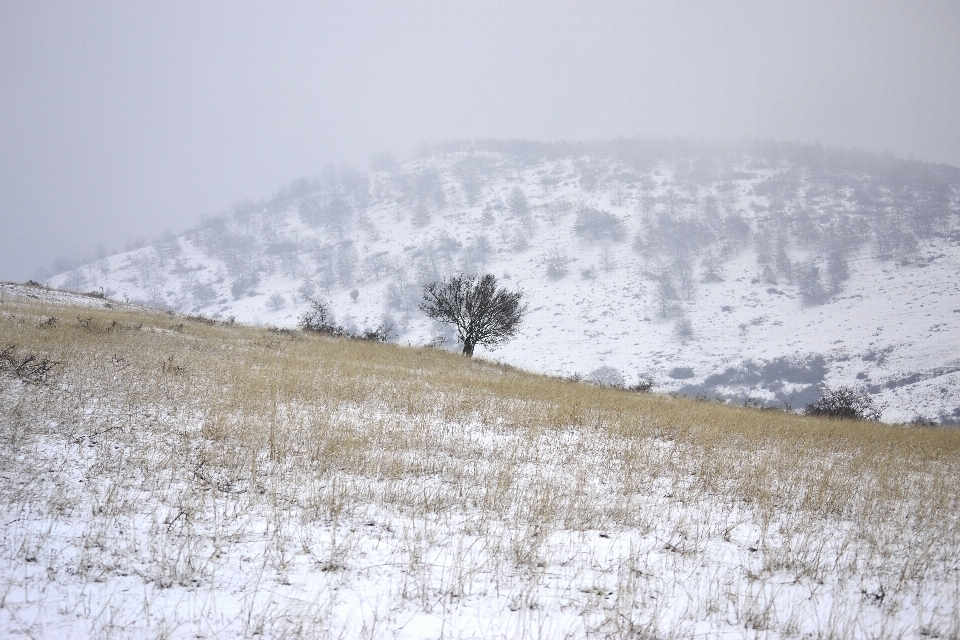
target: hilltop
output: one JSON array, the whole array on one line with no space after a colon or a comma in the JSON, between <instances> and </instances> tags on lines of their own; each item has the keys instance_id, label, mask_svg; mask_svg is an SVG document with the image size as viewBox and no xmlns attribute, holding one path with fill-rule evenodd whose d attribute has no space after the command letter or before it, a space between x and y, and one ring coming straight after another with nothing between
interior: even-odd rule
<instances>
[{"instance_id":1,"label":"hilltop","mask_svg":"<svg viewBox=\"0 0 960 640\"><path fill-rule=\"evenodd\" d=\"M456 273L492 272L506 285L524 289L531 308L520 337L488 357L538 372L608 381L651 379L660 391L764 405L801 407L818 396L820 384L853 386L872 395L887 421L932 420L950 424L960 419L960 250L957 210L960 169L855 151L783 143L701 144L679 141L623 140L589 145L487 141L438 144L402 165L384 155L367 175L346 166L327 166L318 177L296 181L267 202L244 202L187 234L98 261L52 278L50 285L222 319L293 328L312 297L329 303L341 324L358 331L384 325L398 343L452 347L452 335L416 310L423 284Z\"/></svg>"}]
</instances>

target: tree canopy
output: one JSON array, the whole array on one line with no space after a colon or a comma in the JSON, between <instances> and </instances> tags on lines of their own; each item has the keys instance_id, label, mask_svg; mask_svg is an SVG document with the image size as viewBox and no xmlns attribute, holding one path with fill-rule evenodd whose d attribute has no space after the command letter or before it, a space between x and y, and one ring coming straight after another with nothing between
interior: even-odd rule
<instances>
[{"instance_id":1,"label":"tree canopy","mask_svg":"<svg viewBox=\"0 0 960 640\"><path fill-rule=\"evenodd\" d=\"M463 354L471 357L477 344L493 349L515 336L527 307L522 301L523 291L510 291L504 288L498 288L496 278L489 273L481 277L460 275L443 282L433 282L424 287L424 298L419 307L432 319L452 325L456 328L459 342L463 343Z\"/></svg>"}]
</instances>

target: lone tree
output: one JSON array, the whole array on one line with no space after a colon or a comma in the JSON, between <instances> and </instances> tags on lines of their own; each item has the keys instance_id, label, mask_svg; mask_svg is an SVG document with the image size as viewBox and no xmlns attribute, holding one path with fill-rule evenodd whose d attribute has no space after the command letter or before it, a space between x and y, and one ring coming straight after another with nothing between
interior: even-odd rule
<instances>
[{"instance_id":1,"label":"lone tree","mask_svg":"<svg viewBox=\"0 0 960 640\"><path fill-rule=\"evenodd\" d=\"M445 282L434 282L424 287L424 298L419 307L432 319L455 326L458 334L458 340L463 343L463 354L469 357L473 355L475 346L481 344L490 348L495 348L515 336L527 307L522 303L523 291L509 291L503 288L498 289L496 279L493 275L488 274L479 278L475 276L456 276Z\"/></svg>"}]
</instances>

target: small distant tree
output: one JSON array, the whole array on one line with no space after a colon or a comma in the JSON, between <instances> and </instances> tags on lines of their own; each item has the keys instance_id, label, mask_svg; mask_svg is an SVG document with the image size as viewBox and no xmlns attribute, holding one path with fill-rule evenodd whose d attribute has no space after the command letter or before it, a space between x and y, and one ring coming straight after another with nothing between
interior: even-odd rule
<instances>
[{"instance_id":1,"label":"small distant tree","mask_svg":"<svg viewBox=\"0 0 960 640\"><path fill-rule=\"evenodd\" d=\"M616 202L617 206L623 206L623 202L624 198L627 194L627 189L625 185L618 180L613 183L613 198Z\"/></svg>"},{"instance_id":2,"label":"small distant tree","mask_svg":"<svg viewBox=\"0 0 960 640\"><path fill-rule=\"evenodd\" d=\"M800 295L805 303L811 305L824 303L828 296L827 290L823 283L820 272L820 268L815 259L813 259L797 264L795 268L795 277Z\"/></svg>"},{"instance_id":3,"label":"small distant tree","mask_svg":"<svg viewBox=\"0 0 960 640\"><path fill-rule=\"evenodd\" d=\"M672 278L667 272L655 280L654 298L657 304L660 308L662 317L666 318L668 314L673 310L675 302L680 299Z\"/></svg>"},{"instance_id":4,"label":"small distant tree","mask_svg":"<svg viewBox=\"0 0 960 640\"><path fill-rule=\"evenodd\" d=\"M417 227L426 227L431 221L430 211L422 201L417 203L411 222Z\"/></svg>"},{"instance_id":5,"label":"small distant tree","mask_svg":"<svg viewBox=\"0 0 960 640\"><path fill-rule=\"evenodd\" d=\"M349 226L352 218L353 212L348 202L338 196L334 196L328 202L321 206L320 213L322 224L330 231L334 232L340 237Z\"/></svg>"},{"instance_id":6,"label":"small distant tree","mask_svg":"<svg viewBox=\"0 0 960 640\"><path fill-rule=\"evenodd\" d=\"M350 241L340 244L336 253L336 263L337 279L342 285L347 286L353 283L355 271L359 262L359 255L356 249Z\"/></svg>"},{"instance_id":7,"label":"small distant tree","mask_svg":"<svg viewBox=\"0 0 960 640\"><path fill-rule=\"evenodd\" d=\"M589 241L602 241L615 242L621 239L625 229L624 223L614 215L582 204L577 211L577 217L574 228L577 234Z\"/></svg>"},{"instance_id":8,"label":"small distant tree","mask_svg":"<svg viewBox=\"0 0 960 640\"><path fill-rule=\"evenodd\" d=\"M610 242L606 241L601 241L600 246L600 263L601 267L604 271L609 273L615 268L617 264L613 254Z\"/></svg>"},{"instance_id":9,"label":"small distant tree","mask_svg":"<svg viewBox=\"0 0 960 640\"><path fill-rule=\"evenodd\" d=\"M555 280L562 278L568 274L569 270L568 264L572 261L559 246L553 246L547 253L544 259L544 263L546 266L548 277Z\"/></svg>"},{"instance_id":10,"label":"small distant tree","mask_svg":"<svg viewBox=\"0 0 960 640\"><path fill-rule=\"evenodd\" d=\"M706 282L722 282L723 263L720 256L713 252L707 252L701 260L701 264L703 273L703 280ZM764 269L769 270L768 266Z\"/></svg>"},{"instance_id":11,"label":"small distant tree","mask_svg":"<svg viewBox=\"0 0 960 640\"><path fill-rule=\"evenodd\" d=\"M386 251L375 253L367 256L363 259L362 266L364 274L368 277L372 277L377 280L389 271L390 267L389 253Z\"/></svg>"},{"instance_id":12,"label":"small distant tree","mask_svg":"<svg viewBox=\"0 0 960 640\"><path fill-rule=\"evenodd\" d=\"M434 282L425 286L423 300L419 306L431 319L451 325L456 329L458 339L463 345L462 353L468 357L472 356L476 345L483 345L489 348L496 348L516 335L527 307L522 301L523 291L512 291L497 287L496 278L489 273L481 277L457 276L445 282Z\"/></svg>"},{"instance_id":13,"label":"small distant tree","mask_svg":"<svg viewBox=\"0 0 960 640\"><path fill-rule=\"evenodd\" d=\"M268 299L267 304L267 309L275 311L285 308L286 300L284 296L278 292L274 292Z\"/></svg>"},{"instance_id":14,"label":"small distant tree","mask_svg":"<svg viewBox=\"0 0 960 640\"><path fill-rule=\"evenodd\" d=\"M691 299L695 290L695 282L693 266L689 260L683 255L677 255L673 261L673 271L679 281L680 287L685 294L687 299Z\"/></svg>"},{"instance_id":15,"label":"small distant tree","mask_svg":"<svg viewBox=\"0 0 960 640\"><path fill-rule=\"evenodd\" d=\"M492 226L495 222L494 212L494 208L490 203L484 206L482 213L481 222L482 226Z\"/></svg>"},{"instance_id":16,"label":"small distant tree","mask_svg":"<svg viewBox=\"0 0 960 640\"><path fill-rule=\"evenodd\" d=\"M849 267L847 261L838 249L830 253L828 260L827 268L830 290L834 293L838 293L842 290L844 282L850 278Z\"/></svg>"},{"instance_id":17,"label":"small distant tree","mask_svg":"<svg viewBox=\"0 0 960 640\"><path fill-rule=\"evenodd\" d=\"M512 215L519 217L524 217L528 215L529 211L529 203L521 187L515 186L511 191L507 201L507 205Z\"/></svg>"}]
</instances>

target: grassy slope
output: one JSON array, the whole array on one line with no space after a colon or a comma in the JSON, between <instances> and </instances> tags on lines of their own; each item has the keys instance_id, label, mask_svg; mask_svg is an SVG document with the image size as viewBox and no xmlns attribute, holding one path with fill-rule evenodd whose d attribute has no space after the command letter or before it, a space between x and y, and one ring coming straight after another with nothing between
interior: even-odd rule
<instances>
[{"instance_id":1,"label":"grassy slope","mask_svg":"<svg viewBox=\"0 0 960 640\"><path fill-rule=\"evenodd\" d=\"M624 636L644 629L667 637L727 629L786 634L889 635L960 634L960 431L830 421L602 388L545 377L447 353L200 322L153 311L73 307L9 296L0 307L0 343L63 362L45 383L27 383L0 373L0 505L5 531L0 552L0 626L37 635L168 635L329 634L377 636L386 629L413 636L446 634L490 637L545 634ZM137 585L133 595L111 585Z\"/></svg>"}]
</instances>

